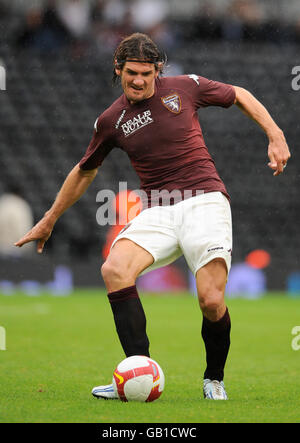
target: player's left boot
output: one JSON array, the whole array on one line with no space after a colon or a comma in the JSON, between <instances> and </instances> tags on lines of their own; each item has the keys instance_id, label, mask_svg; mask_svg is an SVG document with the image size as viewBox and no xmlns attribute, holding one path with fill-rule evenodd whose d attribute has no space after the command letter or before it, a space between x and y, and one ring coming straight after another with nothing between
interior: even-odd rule
<instances>
[{"instance_id":1,"label":"player's left boot","mask_svg":"<svg viewBox=\"0 0 300 443\"><path fill-rule=\"evenodd\" d=\"M113 385L114 384L108 384L110 385L97 386L92 389L92 395L97 398L108 399L119 399L118 395L115 391Z\"/></svg>"},{"instance_id":2,"label":"player's left boot","mask_svg":"<svg viewBox=\"0 0 300 443\"><path fill-rule=\"evenodd\" d=\"M205 399L220 400L227 400L228 398L225 389L223 381L212 380L208 379L204 379L203 386L203 391L204 397Z\"/></svg>"}]
</instances>

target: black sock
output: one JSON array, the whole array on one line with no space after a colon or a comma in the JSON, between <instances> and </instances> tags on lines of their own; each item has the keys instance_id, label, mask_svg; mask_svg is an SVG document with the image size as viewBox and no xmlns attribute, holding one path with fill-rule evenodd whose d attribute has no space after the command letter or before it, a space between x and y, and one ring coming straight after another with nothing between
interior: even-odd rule
<instances>
[{"instance_id":1,"label":"black sock","mask_svg":"<svg viewBox=\"0 0 300 443\"><path fill-rule=\"evenodd\" d=\"M224 369L230 345L230 335L231 323L228 309L227 307L224 315L220 320L213 322L203 316L202 335L205 344L206 352L206 357L207 367L204 374L204 378L209 378L207 379L222 381L224 377Z\"/></svg>"},{"instance_id":2,"label":"black sock","mask_svg":"<svg viewBox=\"0 0 300 443\"><path fill-rule=\"evenodd\" d=\"M135 285L108 294L108 296L111 306L118 335L126 357L137 355L143 355L150 356L149 351L149 341L146 332L146 319L144 311Z\"/></svg>"}]
</instances>

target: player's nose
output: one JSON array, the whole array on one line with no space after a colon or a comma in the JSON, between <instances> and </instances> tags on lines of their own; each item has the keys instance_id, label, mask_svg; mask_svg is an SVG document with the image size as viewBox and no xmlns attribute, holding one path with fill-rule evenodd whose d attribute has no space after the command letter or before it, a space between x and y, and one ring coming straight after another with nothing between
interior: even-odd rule
<instances>
[{"instance_id":1,"label":"player's nose","mask_svg":"<svg viewBox=\"0 0 300 443\"><path fill-rule=\"evenodd\" d=\"M143 78L139 77L137 77L133 80L133 84L138 87L143 87L144 83L144 82Z\"/></svg>"}]
</instances>

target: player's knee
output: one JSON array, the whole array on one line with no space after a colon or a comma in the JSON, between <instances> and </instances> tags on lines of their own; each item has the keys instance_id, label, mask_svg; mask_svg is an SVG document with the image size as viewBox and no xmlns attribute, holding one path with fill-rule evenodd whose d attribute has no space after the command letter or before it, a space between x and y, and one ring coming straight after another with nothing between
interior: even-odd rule
<instances>
[{"instance_id":1,"label":"player's knee","mask_svg":"<svg viewBox=\"0 0 300 443\"><path fill-rule=\"evenodd\" d=\"M200 307L204 315L209 315L207 316L212 317L217 316L221 306L223 305L224 301L224 296L223 291L215 288L210 291L204 294L198 293L198 296Z\"/></svg>"},{"instance_id":2,"label":"player's knee","mask_svg":"<svg viewBox=\"0 0 300 443\"><path fill-rule=\"evenodd\" d=\"M116 265L113 264L106 261L102 266L101 268L101 272L103 279L105 283L108 283L115 280L120 278L120 274L119 270Z\"/></svg>"},{"instance_id":3,"label":"player's knee","mask_svg":"<svg viewBox=\"0 0 300 443\"><path fill-rule=\"evenodd\" d=\"M127 281L129 277L128 273L125 269L125 268L119 265L107 261L102 265L101 269L101 273L106 286L111 287L112 284L121 284L127 282Z\"/></svg>"}]
</instances>

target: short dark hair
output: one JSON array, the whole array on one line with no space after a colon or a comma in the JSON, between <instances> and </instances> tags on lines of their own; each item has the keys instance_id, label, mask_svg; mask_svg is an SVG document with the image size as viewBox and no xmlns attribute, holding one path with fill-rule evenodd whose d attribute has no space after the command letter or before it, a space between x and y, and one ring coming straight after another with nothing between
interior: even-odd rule
<instances>
[{"instance_id":1,"label":"short dark hair","mask_svg":"<svg viewBox=\"0 0 300 443\"><path fill-rule=\"evenodd\" d=\"M166 54L161 51L148 35L141 33L135 33L129 36L128 36L122 40L115 51L113 61L114 65L113 76L113 84L118 83L119 77L115 71L116 68L122 70L126 62L130 60L137 60L141 62L152 63L154 64L156 70L162 73L165 64L167 60Z\"/></svg>"}]
</instances>

